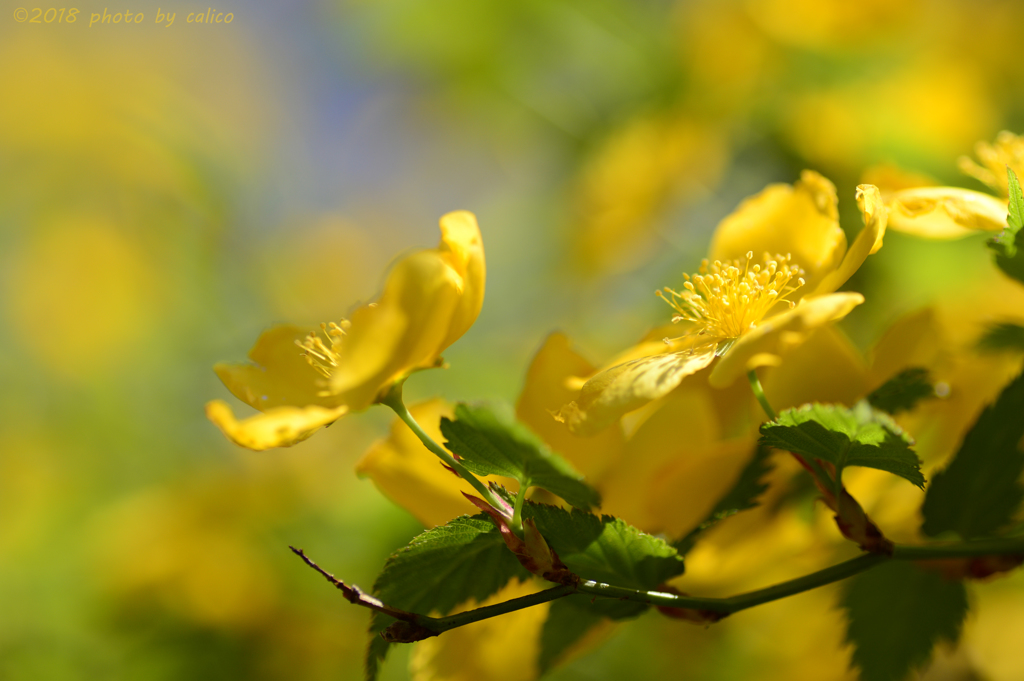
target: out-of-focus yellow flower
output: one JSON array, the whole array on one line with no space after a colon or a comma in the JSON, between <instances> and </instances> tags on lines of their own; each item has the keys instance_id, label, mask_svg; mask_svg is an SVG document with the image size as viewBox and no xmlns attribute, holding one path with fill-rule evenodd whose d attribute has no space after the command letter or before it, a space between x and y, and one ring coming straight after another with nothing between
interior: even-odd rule
<instances>
[{"instance_id":1,"label":"out-of-focus yellow flower","mask_svg":"<svg viewBox=\"0 0 1024 681\"><path fill-rule=\"evenodd\" d=\"M8 270L9 282L3 293L10 328L47 370L69 377L87 378L125 366L159 328L159 308L167 299L160 266L146 251L139 239L132 236L124 226L100 214L60 214L33 224L34 233L28 237L21 255ZM52 326L55 318L64 329L73 329L73 342L64 334L40 332Z\"/></svg>"},{"instance_id":2,"label":"out-of-focus yellow flower","mask_svg":"<svg viewBox=\"0 0 1024 681\"><path fill-rule=\"evenodd\" d=\"M722 131L713 126L678 115L640 116L613 134L586 165L574 196L578 231L572 241L579 264L588 273L620 272L634 267L648 255L656 235L658 213L675 199L690 196L717 183L726 162L726 139Z\"/></svg>"},{"instance_id":3,"label":"out-of-focus yellow flower","mask_svg":"<svg viewBox=\"0 0 1024 681\"><path fill-rule=\"evenodd\" d=\"M256 450L293 445L348 412L364 409L379 399L393 385L417 370L439 366L440 354L472 326L482 306L485 281L484 249L475 216L460 210L441 217L442 238L438 248L418 252L401 259L390 272L379 300L356 309L350 320L322 325L320 333L292 326L276 326L264 332L250 352L250 364L217 364L214 370L235 396L264 413L237 422L229 405L218 399L207 404L207 415L234 443Z\"/></svg>"},{"instance_id":4,"label":"out-of-focus yellow flower","mask_svg":"<svg viewBox=\"0 0 1024 681\"><path fill-rule=\"evenodd\" d=\"M623 415L669 393L686 377L710 365L716 356L722 356L708 378L713 387L729 386L740 374L760 366L778 366L782 356L802 343L811 332L844 316L864 299L858 293L834 293L881 244L887 220L877 188L867 185L858 186L857 199L866 225L850 248L838 223L835 187L819 174L806 170L796 185L773 185L742 203L738 209L719 224L711 244L711 259L703 262L700 274L688 277L682 293L668 289L662 295L677 312L673 321L688 323L687 333L657 348L647 343L627 361L620 361L596 374L582 386L579 396L560 410L558 417L576 434L596 433ZM762 262L754 262L754 251L765 253ZM788 309L778 312L779 303L788 303Z\"/></svg>"},{"instance_id":5,"label":"out-of-focus yellow flower","mask_svg":"<svg viewBox=\"0 0 1024 681\"><path fill-rule=\"evenodd\" d=\"M1011 168L1019 176L1024 174L1024 138L1007 131L1000 131L993 145L981 140L975 146L975 152L981 164L966 156L960 158L957 163L962 172L977 179L999 193L1003 197L1009 197L1008 182L1006 167Z\"/></svg>"},{"instance_id":6,"label":"out-of-focus yellow flower","mask_svg":"<svg viewBox=\"0 0 1024 681\"><path fill-rule=\"evenodd\" d=\"M744 4L750 16L771 37L783 44L820 51L829 51L861 45L877 37L880 31L891 30L913 19L919 10L917 0L895 3L878 0L850 3L839 0L749 0Z\"/></svg>"}]
</instances>

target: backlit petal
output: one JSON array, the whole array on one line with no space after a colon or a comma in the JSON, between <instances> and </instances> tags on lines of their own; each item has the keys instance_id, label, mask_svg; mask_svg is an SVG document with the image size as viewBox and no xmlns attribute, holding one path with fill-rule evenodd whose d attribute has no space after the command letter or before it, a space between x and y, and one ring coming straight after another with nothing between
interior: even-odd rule
<instances>
[{"instance_id":1,"label":"backlit petal","mask_svg":"<svg viewBox=\"0 0 1024 681\"><path fill-rule=\"evenodd\" d=\"M618 420L621 416L665 395L678 386L683 379L709 365L715 357L715 345L707 345L694 349L640 358L600 372L584 385L577 400L566 405L561 409L557 417L569 426L570 431L582 435L594 434Z\"/></svg>"},{"instance_id":2,"label":"backlit petal","mask_svg":"<svg viewBox=\"0 0 1024 681\"><path fill-rule=\"evenodd\" d=\"M774 184L742 202L738 208L718 225L712 240L709 257L710 261L743 260L750 251L757 257L766 252L773 256L791 254L794 263L804 269L808 287L806 291L812 290L820 278L837 267L846 252L846 239L838 221L836 189L831 182L817 173L806 169L794 185Z\"/></svg>"},{"instance_id":3,"label":"backlit petal","mask_svg":"<svg viewBox=\"0 0 1024 681\"><path fill-rule=\"evenodd\" d=\"M326 407L332 406L330 399L317 396L324 388L322 379L307 363L294 341L303 339L310 330L288 325L277 325L263 332L249 352L251 362L243 364L233 363L218 363L214 368L217 375L234 395L244 402L261 411L271 408L288 405L293 406L319 405Z\"/></svg>"},{"instance_id":4,"label":"backlit petal","mask_svg":"<svg viewBox=\"0 0 1024 681\"><path fill-rule=\"evenodd\" d=\"M220 400L214 400L206 404L206 415L231 441L240 446L259 451L276 447L287 447L306 439L322 427L333 422L346 413L348 409L345 405L333 408L312 405L305 407L283 406L273 407L241 421L237 420L228 404Z\"/></svg>"},{"instance_id":5,"label":"backlit petal","mask_svg":"<svg viewBox=\"0 0 1024 681\"><path fill-rule=\"evenodd\" d=\"M436 351L438 353L442 352L464 334L474 323L482 307L484 298L486 270L482 240L475 216L467 211L456 211L444 215L440 221L442 237L438 250L461 279L458 302L453 310L447 334Z\"/></svg>"},{"instance_id":6,"label":"backlit petal","mask_svg":"<svg viewBox=\"0 0 1024 681\"><path fill-rule=\"evenodd\" d=\"M422 251L402 259L390 273L379 301L361 307L352 314L350 327L341 347L339 365L331 374L330 391L357 411L371 405L386 387L417 369L434 366L445 338L458 300L462 279L437 251Z\"/></svg>"}]
</instances>

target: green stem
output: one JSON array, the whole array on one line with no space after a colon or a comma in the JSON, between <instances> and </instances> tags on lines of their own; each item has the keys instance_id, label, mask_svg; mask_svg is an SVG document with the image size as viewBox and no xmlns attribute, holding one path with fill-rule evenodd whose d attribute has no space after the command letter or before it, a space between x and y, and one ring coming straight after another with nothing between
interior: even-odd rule
<instances>
[{"instance_id":1,"label":"green stem","mask_svg":"<svg viewBox=\"0 0 1024 681\"><path fill-rule=\"evenodd\" d=\"M769 403L766 397L761 384L755 370L748 371L748 378L754 395L769 419L773 421L777 420L778 416Z\"/></svg>"},{"instance_id":2,"label":"green stem","mask_svg":"<svg viewBox=\"0 0 1024 681\"><path fill-rule=\"evenodd\" d=\"M420 440L426 448L436 455L449 467L473 486L492 507L500 509L506 506L484 483L461 464L444 448L432 439L422 428L408 410L402 398L404 381L395 384L387 394L379 402L390 407Z\"/></svg>"},{"instance_id":3,"label":"green stem","mask_svg":"<svg viewBox=\"0 0 1024 681\"><path fill-rule=\"evenodd\" d=\"M752 607L807 591L852 576L889 559L884 555L868 554L777 585L727 598L706 598L683 596L660 592L635 590L586 580L580 584L578 591L592 595L647 603L652 605L683 608L708 611L727 615Z\"/></svg>"},{"instance_id":4,"label":"green stem","mask_svg":"<svg viewBox=\"0 0 1024 681\"><path fill-rule=\"evenodd\" d=\"M964 542L955 544L927 546L896 546L892 557L879 554L865 554L807 575L765 588L726 598L704 598L626 588L584 579L576 585L561 585L539 592L500 603L445 617L437 618L396 610L373 599L366 599L355 587L348 587L320 568L297 549L291 549L344 592L350 601L395 617L437 634L476 622L548 602L576 593L588 594L593 597L609 598L645 603L650 605L691 609L727 615L814 589L852 576L890 560L924 560L946 558L965 558L990 555L1024 555L1024 535L1000 539Z\"/></svg>"},{"instance_id":5,"label":"green stem","mask_svg":"<svg viewBox=\"0 0 1024 681\"><path fill-rule=\"evenodd\" d=\"M574 593L574 588L570 585L561 585L553 588L493 605L480 608L437 619L425 624L426 628L440 633L486 619L551 601Z\"/></svg>"},{"instance_id":6,"label":"green stem","mask_svg":"<svg viewBox=\"0 0 1024 681\"><path fill-rule=\"evenodd\" d=\"M653 591L637 590L609 585L588 580L582 581L577 591L591 595L647 603L652 605L704 610L718 613L729 614L794 595L841 580L890 560L923 560L947 558L965 558L989 555L1024 555L1024 535L1002 539L964 542L956 544L928 546L896 546L892 557L879 554L865 554L807 575L762 589L726 598L700 598Z\"/></svg>"}]
</instances>

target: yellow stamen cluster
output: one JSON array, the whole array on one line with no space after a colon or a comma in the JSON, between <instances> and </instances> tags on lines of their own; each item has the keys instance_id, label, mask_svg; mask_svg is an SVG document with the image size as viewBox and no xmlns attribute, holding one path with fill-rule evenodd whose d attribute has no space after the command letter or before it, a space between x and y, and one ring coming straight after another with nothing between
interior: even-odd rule
<instances>
[{"instance_id":1,"label":"yellow stamen cluster","mask_svg":"<svg viewBox=\"0 0 1024 681\"><path fill-rule=\"evenodd\" d=\"M1004 198L1008 196L1007 165L1019 175L1024 171L1024 138L1007 131L1002 131L997 136L994 144L979 141L974 148L980 164L968 157L961 157L958 162L960 170L1003 194Z\"/></svg>"},{"instance_id":2,"label":"yellow stamen cluster","mask_svg":"<svg viewBox=\"0 0 1024 681\"><path fill-rule=\"evenodd\" d=\"M802 268L791 264L791 255L763 255L763 264L751 264L753 253L748 251L745 263L738 260L723 262L717 260L712 263L705 259L696 275L685 275L684 291L680 292L667 288L656 293L677 311L672 322L688 321L697 324L699 335L707 335L712 340L737 338L756 326L776 304L785 301L791 307L795 305L787 296L805 284Z\"/></svg>"},{"instance_id":3,"label":"yellow stamen cluster","mask_svg":"<svg viewBox=\"0 0 1024 681\"><path fill-rule=\"evenodd\" d=\"M330 378L333 368L337 367L340 359L340 346L350 324L348 320L342 319L340 323L320 323L321 333L311 332L303 341L295 340L296 345L303 349L302 355L312 367L326 378Z\"/></svg>"}]
</instances>

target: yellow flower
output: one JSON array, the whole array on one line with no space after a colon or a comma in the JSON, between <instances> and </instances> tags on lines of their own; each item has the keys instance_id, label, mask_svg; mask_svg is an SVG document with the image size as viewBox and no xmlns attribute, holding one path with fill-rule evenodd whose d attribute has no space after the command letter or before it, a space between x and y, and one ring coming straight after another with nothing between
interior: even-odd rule
<instances>
[{"instance_id":1,"label":"yellow flower","mask_svg":"<svg viewBox=\"0 0 1024 681\"><path fill-rule=\"evenodd\" d=\"M207 404L206 414L234 443L255 450L294 445L348 412L361 410L376 402L391 386L417 370L439 366L441 353L471 327L482 306L485 281L485 264L482 242L475 217L465 210L446 214L440 221L442 237L439 247L411 254L398 262L389 274L379 301L359 307L348 321L321 325L320 333L285 324L270 328L261 335L249 355L251 363L215 365L216 373L235 396L263 413L241 421L236 420L229 405L217 399Z\"/></svg>"},{"instance_id":2,"label":"yellow flower","mask_svg":"<svg viewBox=\"0 0 1024 681\"><path fill-rule=\"evenodd\" d=\"M1024 139L1007 131L1001 131L993 144L978 141L975 151L980 163L966 157L959 158L959 166L962 171L987 185L997 192L997 196L958 187L934 186L929 182L911 182L908 175L886 170L886 181L880 186L888 213L889 226L896 230L922 237L937 239L957 239L979 231L1000 231L1006 227L1008 196L1007 166L1020 175L1024 170Z\"/></svg>"},{"instance_id":3,"label":"yellow flower","mask_svg":"<svg viewBox=\"0 0 1024 681\"><path fill-rule=\"evenodd\" d=\"M717 355L721 358L708 377L710 385L721 388L731 384L738 376L759 366L778 366L782 356L802 343L812 331L844 316L864 299L858 293L834 293L882 243L887 218L876 187L861 184L856 195L866 225L849 249L839 224L835 188L826 178L807 170L795 185L773 185L743 202L737 210L720 223L713 238L710 258L703 263L700 274L688 278L683 291L661 294L676 310L674 321L688 324L687 333L660 345L645 342L584 383L576 400L563 406L556 417L577 434L594 434L629 412L669 393L686 377L710 365ZM754 251L765 253L761 262L754 262Z\"/></svg>"}]
</instances>

